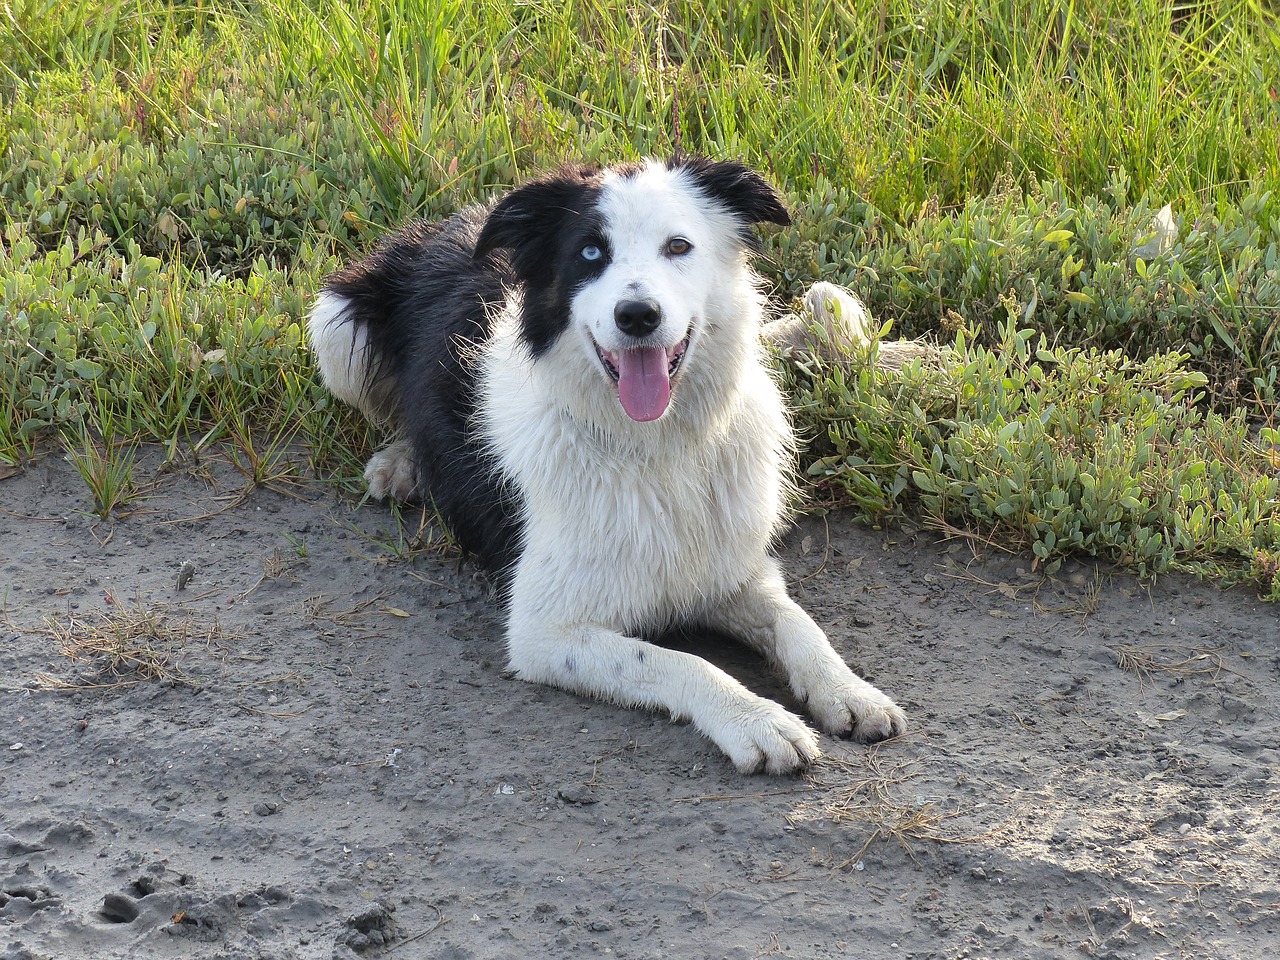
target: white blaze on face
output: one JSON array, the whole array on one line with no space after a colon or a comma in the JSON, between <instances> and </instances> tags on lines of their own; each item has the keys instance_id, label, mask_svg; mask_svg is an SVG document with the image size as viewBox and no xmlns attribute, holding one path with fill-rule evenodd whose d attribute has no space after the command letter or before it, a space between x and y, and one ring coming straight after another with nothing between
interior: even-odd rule
<instances>
[{"instance_id":1,"label":"white blaze on face","mask_svg":"<svg viewBox=\"0 0 1280 960\"><path fill-rule=\"evenodd\" d=\"M605 373L616 381L620 404L631 419L644 423L660 418L668 408L691 341L696 345L698 326L706 315L707 301L726 256L735 257L733 218L706 201L679 172L668 171L664 164L652 163L632 175L607 174L598 202L609 262L601 274L577 292L572 301L572 324ZM652 331L639 336L621 330L614 315L620 302L647 300L657 307L660 319Z\"/></svg>"}]
</instances>

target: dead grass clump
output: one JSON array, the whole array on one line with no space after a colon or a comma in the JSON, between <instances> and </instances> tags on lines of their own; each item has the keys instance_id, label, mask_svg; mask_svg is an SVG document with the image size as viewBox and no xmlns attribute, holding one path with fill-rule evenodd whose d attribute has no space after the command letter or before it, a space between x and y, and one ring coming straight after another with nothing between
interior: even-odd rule
<instances>
[{"instance_id":1,"label":"dead grass clump","mask_svg":"<svg viewBox=\"0 0 1280 960\"><path fill-rule=\"evenodd\" d=\"M200 623L189 617L174 619L162 610L139 604L132 608L116 603L109 609L85 616L73 614L65 620L49 619L41 631L55 641L61 654L79 668L70 678L47 673L35 676L37 690L59 690L118 687L150 682L164 682L196 687L199 681L186 670L182 663L183 655L196 644L209 648L224 637L218 618Z\"/></svg>"},{"instance_id":2,"label":"dead grass clump","mask_svg":"<svg viewBox=\"0 0 1280 960\"><path fill-rule=\"evenodd\" d=\"M285 557L277 546L271 554L260 558L262 573L255 582L231 600L232 603L240 603L266 582L271 581L280 581L295 585L301 581L299 570L310 562L305 556Z\"/></svg>"},{"instance_id":3,"label":"dead grass clump","mask_svg":"<svg viewBox=\"0 0 1280 960\"><path fill-rule=\"evenodd\" d=\"M936 833L940 823L954 815L939 810L937 802L904 797L903 785L917 775L913 761L885 762L872 750L859 762L841 758L824 758L816 763L808 777L814 790L786 816L791 824L822 821L866 828L867 834L854 855L835 865L837 869L847 869L858 864L869 847L879 840L896 840L914 860L911 843L918 840L945 841Z\"/></svg>"},{"instance_id":4,"label":"dead grass clump","mask_svg":"<svg viewBox=\"0 0 1280 960\"><path fill-rule=\"evenodd\" d=\"M385 625L385 617L389 616L400 619L407 619L412 616L409 612L388 603L389 592L385 591L356 603L352 608L336 609L334 598L319 595L307 598L303 603L303 615L309 623L316 625L327 624L345 631L357 631L365 633L374 633Z\"/></svg>"},{"instance_id":5,"label":"dead grass clump","mask_svg":"<svg viewBox=\"0 0 1280 960\"><path fill-rule=\"evenodd\" d=\"M1226 664L1223 654L1224 648L1195 647L1171 648L1158 646L1129 644L1112 644L1108 647L1116 654L1118 665L1124 671L1133 673L1143 680L1150 680L1158 673L1184 678L1199 676L1207 676L1215 680L1222 672L1234 672Z\"/></svg>"}]
</instances>

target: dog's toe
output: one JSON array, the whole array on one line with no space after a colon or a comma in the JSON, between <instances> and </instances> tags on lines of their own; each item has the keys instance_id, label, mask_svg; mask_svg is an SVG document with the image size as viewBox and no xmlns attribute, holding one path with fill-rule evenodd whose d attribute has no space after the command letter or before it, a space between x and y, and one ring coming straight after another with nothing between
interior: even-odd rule
<instances>
[{"instance_id":1,"label":"dog's toe","mask_svg":"<svg viewBox=\"0 0 1280 960\"><path fill-rule=\"evenodd\" d=\"M891 699L875 687L845 669L842 676L827 677L826 681L808 690L808 706L820 728L826 732L844 739L853 739L863 742L877 742L901 734L906 728L905 712Z\"/></svg>"},{"instance_id":2,"label":"dog's toe","mask_svg":"<svg viewBox=\"0 0 1280 960\"><path fill-rule=\"evenodd\" d=\"M417 491L417 472L410 446L407 441L398 441L374 454L368 462L364 474L370 496L379 500L389 498L401 501L413 500Z\"/></svg>"},{"instance_id":3,"label":"dog's toe","mask_svg":"<svg viewBox=\"0 0 1280 960\"><path fill-rule=\"evenodd\" d=\"M764 772L773 775L783 775L801 772L821 756L817 735L799 718L772 702L762 699L727 729L712 737L743 773Z\"/></svg>"},{"instance_id":4,"label":"dog's toe","mask_svg":"<svg viewBox=\"0 0 1280 960\"><path fill-rule=\"evenodd\" d=\"M883 699L877 702L860 706L849 732L851 738L867 743L879 742L901 734L906 730L906 717L904 711L890 699L881 695Z\"/></svg>"}]
</instances>

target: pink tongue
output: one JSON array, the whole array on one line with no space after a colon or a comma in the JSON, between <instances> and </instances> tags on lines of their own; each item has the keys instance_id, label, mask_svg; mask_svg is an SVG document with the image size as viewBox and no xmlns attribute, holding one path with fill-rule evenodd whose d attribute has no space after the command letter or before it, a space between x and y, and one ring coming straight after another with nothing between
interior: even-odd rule
<instances>
[{"instance_id":1,"label":"pink tongue","mask_svg":"<svg viewBox=\"0 0 1280 960\"><path fill-rule=\"evenodd\" d=\"M666 351L663 347L646 347L624 350L618 355L619 397L626 413L635 421L646 422L654 420L661 416L669 404L670 396L669 363Z\"/></svg>"}]
</instances>

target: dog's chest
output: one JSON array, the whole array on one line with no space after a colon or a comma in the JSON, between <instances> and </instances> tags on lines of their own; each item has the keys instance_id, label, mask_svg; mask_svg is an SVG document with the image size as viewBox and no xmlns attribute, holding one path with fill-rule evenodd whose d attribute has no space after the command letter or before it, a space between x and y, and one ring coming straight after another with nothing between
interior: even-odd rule
<instances>
[{"instance_id":1,"label":"dog's chest","mask_svg":"<svg viewBox=\"0 0 1280 960\"><path fill-rule=\"evenodd\" d=\"M746 432L620 456L617 451L560 436L546 448L538 466L527 464L520 483L525 510L523 555L519 577L525 586L557 596L578 615L613 621L620 628L658 627L688 617L708 602L730 593L758 571L776 527L782 505L780 453L765 439Z\"/></svg>"}]
</instances>

